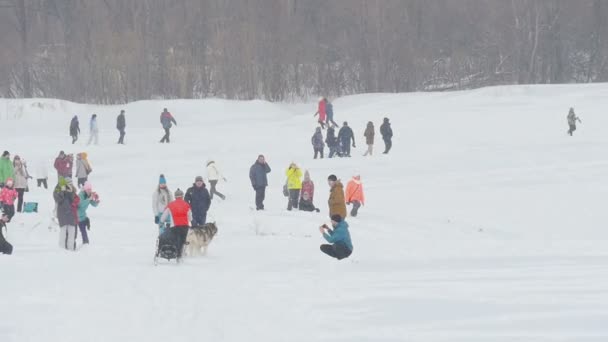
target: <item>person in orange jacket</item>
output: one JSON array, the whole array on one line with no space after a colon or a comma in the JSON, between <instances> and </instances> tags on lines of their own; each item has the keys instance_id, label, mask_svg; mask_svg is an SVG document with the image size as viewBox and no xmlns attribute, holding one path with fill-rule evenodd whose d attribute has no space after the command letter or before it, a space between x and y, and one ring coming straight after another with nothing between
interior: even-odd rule
<instances>
[{"instance_id":1,"label":"person in orange jacket","mask_svg":"<svg viewBox=\"0 0 608 342\"><path fill-rule=\"evenodd\" d=\"M354 175L347 185L345 197L346 203L353 206L350 213L351 217L356 217L359 209L365 202L365 198L364 194L363 185L360 178L360 175Z\"/></svg>"}]
</instances>

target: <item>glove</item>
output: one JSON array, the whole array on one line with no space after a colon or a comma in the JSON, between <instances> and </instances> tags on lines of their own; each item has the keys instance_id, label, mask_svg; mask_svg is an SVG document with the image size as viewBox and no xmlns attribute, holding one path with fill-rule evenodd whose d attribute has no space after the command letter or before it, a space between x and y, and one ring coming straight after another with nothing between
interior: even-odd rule
<instances>
[{"instance_id":1,"label":"glove","mask_svg":"<svg viewBox=\"0 0 608 342\"><path fill-rule=\"evenodd\" d=\"M227 180L224 176L223 178L224 182L227 182Z\"/></svg>"},{"instance_id":2,"label":"glove","mask_svg":"<svg viewBox=\"0 0 608 342\"><path fill-rule=\"evenodd\" d=\"M353 148L356 148L356 146L354 142L352 145Z\"/></svg>"},{"instance_id":3,"label":"glove","mask_svg":"<svg viewBox=\"0 0 608 342\"><path fill-rule=\"evenodd\" d=\"M159 224L160 220L158 216L155 216L154 219L155 224Z\"/></svg>"}]
</instances>

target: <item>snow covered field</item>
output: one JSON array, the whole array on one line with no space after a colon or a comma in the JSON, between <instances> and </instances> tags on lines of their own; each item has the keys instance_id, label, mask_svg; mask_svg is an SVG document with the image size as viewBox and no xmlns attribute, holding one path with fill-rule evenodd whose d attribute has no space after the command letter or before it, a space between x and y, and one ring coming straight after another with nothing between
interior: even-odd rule
<instances>
[{"instance_id":1,"label":"snow covered field","mask_svg":"<svg viewBox=\"0 0 608 342\"><path fill-rule=\"evenodd\" d=\"M349 121L359 143L351 159L313 160L310 139L314 131L315 104L273 104L261 101L241 102L218 100L141 101L123 106L93 106L46 99L0 101L1 149L23 156L31 166L41 159L51 162L60 150L75 153L87 151L94 170L90 178L101 199L100 207L88 209L92 221L91 244L75 253L57 248L57 233L47 230L52 204L51 192L37 189L32 182L25 199L40 201L41 214L19 214L9 226L8 240L14 245L14 256L0 256L0 342L134 341L608 341L608 128L608 84L591 85L494 87L464 92L412 94L372 94L344 97L334 101L336 122ZM213 201L209 216L220 228L207 257L185 259L184 264L152 266L156 233L150 201L160 173L165 173L171 190L186 189L198 174L205 176L205 160L215 159L229 180L219 187L229 198L224 202ZM338 262L320 253L318 226L327 222L327 176L333 172L345 182L355 173L361 173L368 203L360 211L360 217L348 219L355 249L351 258ZM315 202L323 211L319 214L286 211L286 201L281 192L285 170L292 160L309 170L316 185ZM259 153L265 154L272 169L264 214L250 211L254 198L247 171ZM381 155L382 143L377 132L375 156L364 159L364 124L373 120L377 130L384 116L390 116L395 136L391 155ZM166 106L177 118L170 146L157 143L163 134L158 117ZM127 110L127 146L116 146L115 119L121 109ZM90 114L98 113L101 132L99 146L86 146ZM566 135L566 114L571 105L584 122L572 138ZM74 147L68 136L69 119L78 113L84 134Z\"/></svg>"}]
</instances>

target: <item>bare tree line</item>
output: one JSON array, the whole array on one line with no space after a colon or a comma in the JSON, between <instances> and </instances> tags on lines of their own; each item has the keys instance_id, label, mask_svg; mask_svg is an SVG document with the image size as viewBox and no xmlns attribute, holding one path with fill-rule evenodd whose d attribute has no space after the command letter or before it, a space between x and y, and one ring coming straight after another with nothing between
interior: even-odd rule
<instances>
[{"instance_id":1,"label":"bare tree line","mask_svg":"<svg viewBox=\"0 0 608 342\"><path fill-rule=\"evenodd\" d=\"M366 92L398 92L463 89L501 84L596 82L608 80L608 1L599 0L213 0L0 0L0 97L51 97L83 102L115 103L154 98L187 98L220 97L235 99L261 98L276 101L322 95L333 96Z\"/></svg>"}]
</instances>

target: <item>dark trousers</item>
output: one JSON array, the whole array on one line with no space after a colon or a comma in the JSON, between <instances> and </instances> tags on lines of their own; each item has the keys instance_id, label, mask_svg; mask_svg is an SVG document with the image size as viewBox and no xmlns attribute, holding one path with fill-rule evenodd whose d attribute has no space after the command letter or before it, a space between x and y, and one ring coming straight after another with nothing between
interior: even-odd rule
<instances>
[{"instance_id":1,"label":"dark trousers","mask_svg":"<svg viewBox=\"0 0 608 342\"><path fill-rule=\"evenodd\" d=\"M203 213L199 213L193 214L192 223L193 226L201 226L205 224L206 223L206 219L207 213L205 212Z\"/></svg>"},{"instance_id":2,"label":"dark trousers","mask_svg":"<svg viewBox=\"0 0 608 342\"><path fill-rule=\"evenodd\" d=\"M183 247L186 241L187 236L189 227L187 226L177 226L170 229L174 229L176 240L177 246L177 257L181 259Z\"/></svg>"},{"instance_id":3,"label":"dark trousers","mask_svg":"<svg viewBox=\"0 0 608 342\"><path fill-rule=\"evenodd\" d=\"M328 158L332 158L336 155L337 151L337 146L329 146L329 153Z\"/></svg>"},{"instance_id":4,"label":"dark trousers","mask_svg":"<svg viewBox=\"0 0 608 342\"><path fill-rule=\"evenodd\" d=\"M573 133L576 129L576 124L569 124L569 127L568 134L572 136Z\"/></svg>"},{"instance_id":5,"label":"dark trousers","mask_svg":"<svg viewBox=\"0 0 608 342\"><path fill-rule=\"evenodd\" d=\"M78 225L81 233L82 239L83 244L88 244L89 242L87 230L87 227L90 227L88 218L78 223Z\"/></svg>"},{"instance_id":6,"label":"dark trousers","mask_svg":"<svg viewBox=\"0 0 608 342\"><path fill-rule=\"evenodd\" d=\"M336 124L334 120L333 119L333 115L332 117L328 116L326 118L326 123L328 127L330 127L330 123L335 127L339 127L337 123Z\"/></svg>"},{"instance_id":7,"label":"dark trousers","mask_svg":"<svg viewBox=\"0 0 608 342\"><path fill-rule=\"evenodd\" d=\"M356 217L358 213L359 208L361 207L361 203L358 201L353 201L352 204L353 206L351 210L350 214L352 217Z\"/></svg>"},{"instance_id":8,"label":"dark trousers","mask_svg":"<svg viewBox=\"0 0 608 342\"><path fill-rule=\"evenodd\" d=\"M392 138L384 138L385 150L383 153L386 154L389 152L392 146Z\"/></svg>"},{"instance_id":9,"label":"dark trousers","mask_svg":"<svg viewBox=\"0 0 608 342\"><path fill-rule=\"evenodd\" d=\"M318 155L320 155L320 158L323 159L324 157L324 150L321 146L321 148L316 148L315 146L314 151L314 159L317 159Z\"/></svg>"},{"instance_id":10,"label":"dark trousers","mask_svg":"<svg viewBox=\"0 0 608 342\"><path fill-rule=\"evenodd\" d=\"M162 143L167 142L165 143L170 143L170 128L165 128L165 135L163 137L160 141Z\"/></svg>"},{"instance_id":11,"label":"dark trousers","mask_svg":"<svg viewBox=\"0 0 608 342\"><path fill-rule=\"evenodd\" d=\"M48 188L47 178L43 178L41 179L37 179L37 186L39 187L44 186L45 189L49 189Z\"/></svg>"},{"instance_id":12,"label":"dark trousers","mask_svg":"<svg viewBox=\"0 0 608 342\"><path fill-rule=\"evenodd\" d=\"M13 248L13 246L7 241L6 241L2 235L2 232L0 232L0 253L4 254L8 254L8 255L12 254ZM2 228L3 227L0 227L0 231Z\"/></svg>"},{"instance_id":13,"label":"dark trousers","mask_svg":"<svg viewBox=\"0 0 608 342\"><path fill-rule=\"evenodd\" d=\"M120 134L118 142L118 144L124 144L125 130L123 129L119 129Z\"/></svg>"},{"instance_id":14,"label":"dark trousers","mask_svg":"<svg viewBox=\"0 0 608 342\"><path fill-rule=\"evenodd\" d=\"M213 199L214 194L218 196L223 199L225 199L225 197L222 193L218 192L216 188L218 181L219 180L209 180L210 186L210 199Z\"/></svg>"},{"instance_id":15,"label":"dark trousers","mask_svg":"<svg viewBox=\"0 0 608 342\"><path fill-rule=\"evenodd\" d=\"M324 253L330 256L339 260L349 257L352 253L352 251L348 249L348 247L342 243L337 243L332 245L326 244L324 244L320 246L320 250Z\"/></svg>"},{"instance_id":16,"label":"dark trousers","mask_svg":"<svg viewBox=\"0 0 608 342\"><path fill-rule=\"evenodd\" d=\"M300 189L289 189L288 206L287 210L292 210L292 208L298 208L300 193Z\"/></svg>"},{"instance_id":17,"label":"dark trousers","mask_svg":"<svg viewBox=\"0 0 608 342\"><path fill-rule=\"evenodd\" d=\"M8 222L10 222L15 213L15 206L13 205L3 204L2 209L3 207L3 213L7 215L9 220Z\"/></svg>"},{"instance_id":18,"label":"dark trousers","mask_svg":"<svg viewBox=\"0 0 608 342\"><path fill-rule=\"evenodd\" d=\"M88 177L83 177L85 178L78 178L77 183L79 187L84 186L84 185L88 179Z\"/></svg>"},{"instance_id":19,"label":"dark trousers","mask_svg":"<svg viewBox=\"0 0 608 342\"><path fill-rule=\"evenodd\" d=\"M350 141L342 141L341 145L342 149L342 152L343 156L348 157L350 157L350 150L351 148Z\"/></svg>"},{"instance_id":20,"label":"dark trousers","mask_svg":"<svg viewBox=\"0 0 608 342\"><path fill-rule=\"evenodd\" d=\"M16 190L18 194L17 205L17 212L22 212L24 199L25 188L18 188L14 190Z\"/></svg>"},{"instance_id":21,"label":"dark trousers","mask_svg":"<svg viewBox=\"0 0 608 342\"><path fill-rule=\"evenodd\" d=\"M264 205L265 193L266 187L259 187L255 188L255 190L256 195L255 197L256 209L258 210L262 210L264 209Z\"/></svg>"}]
</instances>

